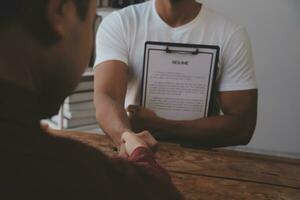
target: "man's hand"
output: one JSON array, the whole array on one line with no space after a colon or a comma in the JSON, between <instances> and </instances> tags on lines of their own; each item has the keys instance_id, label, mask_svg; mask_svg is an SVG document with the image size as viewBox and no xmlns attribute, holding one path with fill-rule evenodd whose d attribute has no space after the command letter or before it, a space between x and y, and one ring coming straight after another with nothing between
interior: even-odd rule
<instances>
[{"instance_id":1,"label":"man's hand","mask_svg":"<svg viewBox=\"0 0 300 200\"><path fill-rule=\"evenodd\" d=\"M135 132L139 132L143 130L147 130L152 131L154 126L158 125L161 120L154 112L146 108L134 105L131 105L127 107L127 112L129 113L129 117L130 121L132 127Z\"/></svg>"},{"instance_id":2,"label":"man's hand","mask_svg":"<svg viewBox=\"0 0 300 200\"><path fill-rule=\"evenodd\" d=\"M154 137L153 137L151 133L147 131L142 131L144 132L141 132L137 134L136 135L145 142L150 149L155 152L157 148L158 144L158 143Z\"/></svg>"},{"instance_id":3,"label":"man's hand","mask_svg":"<svg viewBox=\"0 0 300 200\"><path fill-rule=\"evenodd\" d=\"M48 132L48 131L50 127L48 123L44 122L40 122L40 126L43 131Z\"/></svg>"},{"instance_id":4,"label":"man's hand","mask_svg":"<svg viewBox=\"0 0 300 200\"><path fill-rule=\"evenodd\" d=\"M124 153L125 153L130 156L135 149L139 147L143 147L150 148L155 147L157 144L157 142L148 131L143 131L142 133L136 134L128 132L123 133L121 140L122 140L122 144L120 148L120 154L123 153L123 156L121 155L119 155L123 157L124 157Z\"/></svg>"}]
</instances>

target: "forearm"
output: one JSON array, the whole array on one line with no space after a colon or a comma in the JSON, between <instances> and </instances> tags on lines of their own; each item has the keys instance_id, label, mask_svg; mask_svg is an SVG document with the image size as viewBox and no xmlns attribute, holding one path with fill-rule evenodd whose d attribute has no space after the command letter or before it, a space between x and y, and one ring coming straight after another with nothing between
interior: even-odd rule
<instances>
[{"instance_id":1,"label":"forearm","mask_svg":"<svg viewBox=\"0 0 300 200\"><path fill-rule=\"evenodd\" d=\"M255 121L245 119L241 116L230 115L224 116L219 116L200 119L189 121L176 121L161 119L159 121L155 126L149 127L150 131L154 132L165 139L173 140L188 143L193 143L200 146L209 147L219 147L239 145L244 145L248 143L254 131L255 127Z\"/></svg>"},{"instance_id":2,"label":"forearm","mask_svg":"<svg viewBox=\"0 0 300 200\"><path fill-rule=\"evenodd\" d=\"M122 133L126 132L131 130L129 120L127 116L126 111L122 105L122 103L118 102L108 95L104 94L97 94L95 98L96 114L97 120L104 132L112 139L115 144L119 146L121 143L121 139Z\"/></svg>"}]
</instances>

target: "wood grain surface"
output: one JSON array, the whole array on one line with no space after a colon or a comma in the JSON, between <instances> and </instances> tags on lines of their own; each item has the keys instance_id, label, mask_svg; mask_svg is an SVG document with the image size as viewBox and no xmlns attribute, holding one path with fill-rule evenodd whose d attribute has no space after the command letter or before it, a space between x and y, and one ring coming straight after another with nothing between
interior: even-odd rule
<instances>
[{"instance_id":1,"label":"wood grain surface","mask_svg":"<svg viewBox=\"0 0 300 200\"><path fill-rule=\"evenodd\" d=\"M175 184L188 200L200 200L204 199L209 200L233 199L258 200L300 200L300 160L260 155L220 149L216 150L205 150L184 148L177 144L165 143L161 143L158 149L158 160L160 164L170 172ZM51 131L52 134L80 141L100 150L108 156L117 155L113 149L113 145L107 137L99 135L74 132Z\"/></svg>"},{"instance_id":2,"label":"wood grain surface","mask_svg":"<svg viewBox=\"0 0 300 200\"><path fill-rule=\"evenodd\" d=\"M177 187L184 195L187 200L300 200L300 190L286 188L284 187L278 187L270 185L238 181L234 181L226 179L205 177L192 175L181 174L175 173L171 173L172 178L174 183Z\"/></svg>"}]
</instances>

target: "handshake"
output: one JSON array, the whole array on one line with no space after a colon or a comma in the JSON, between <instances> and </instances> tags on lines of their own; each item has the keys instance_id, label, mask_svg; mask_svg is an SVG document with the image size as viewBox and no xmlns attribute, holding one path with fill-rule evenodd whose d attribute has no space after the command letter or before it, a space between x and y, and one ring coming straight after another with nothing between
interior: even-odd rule
<instances>
[{"instance_id":1,"label":"handshake","mask_svg":"<svg viewBox=\"0 0 300 200\"><path fill-rule=\"evenodd\" d=\"M134 151L136 149L140 147L142 147L154 150L157 147L158 143L150 133L151 132L145 131L141 132L136 134L128 131L123 133L121 139L121 143L119 151L119 156L124 158L128 158Z\"/></svg>"},{"instance_id":2,"label":"handshake","mask_svg":"<svg viewBox=\"0 0 300 200\"><path fill-rule=\"evenodd\" d=\"M134 151L136 149L140 147L143 147L151 150L155 150L158 144L158 143L155 139L151 134L151 133L147 131L143 131L137 134L129 131L127 131L123 133L121 137L121 143L119 149L119 156L123 158L128 158ZM49 128L49 124L43 122L40 124L42 129L46 132L48 132Z\"/></svg>"}]
</instances>

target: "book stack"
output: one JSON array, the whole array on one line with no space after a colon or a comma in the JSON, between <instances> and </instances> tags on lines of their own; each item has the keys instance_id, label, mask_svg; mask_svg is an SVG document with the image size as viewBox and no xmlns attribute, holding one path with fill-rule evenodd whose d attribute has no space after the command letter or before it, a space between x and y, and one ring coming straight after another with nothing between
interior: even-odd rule
<instances>
[{"instance_id":1,"label":"book stack","mask_svg":"<svg viewBox=\"0 0 300 200\"><path fill-rule=\"evenodd\" d=\"M61 107L60 111L58 115L54 116L50 120L50 124L49 124L51 128L60 129L83 130L88 130L97 129L98 127L95 115L95 108L93 102L93 91L94 93L93 87L94 83L93 82L93 72L90 67L83 75L82 80L72 94L68 97L66 99Z\"/></svg>"}]
</instances>

